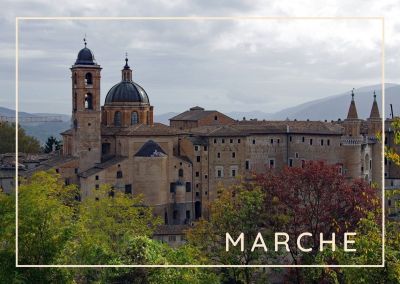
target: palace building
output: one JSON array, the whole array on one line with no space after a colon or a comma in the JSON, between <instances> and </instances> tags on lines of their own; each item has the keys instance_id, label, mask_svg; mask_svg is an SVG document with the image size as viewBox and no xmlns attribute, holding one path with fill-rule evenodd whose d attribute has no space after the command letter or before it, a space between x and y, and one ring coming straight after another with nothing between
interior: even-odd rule
<instances>
[{"instance_id":1,"label":"palace building","mask_svg":"<svg viewBox=\"0 0 400 284\"><path fill-rule=\"evenodd\" d=\"M155 237L164 240L167 234L171 243L180 230L202 216L207 216L209 202L216 198L218 187L235 183L239 177L251 178L253 172L262 172L267 169L280 170L286 167L304 167L309 160L318 160L337 165L342 174L351 179L361 178L382 186L382 145L375 135L381 130L382 123L376 99L373 99L370 116L366 121L358 117L355 98L353 92L346 120L335 121L305 121L287 120L283 121L235 120L220 112L196 106L170 119L170 126L154 122L153 115L156 110L150 103L150 94L135 81L127 57L121 71L121 80L109 90L103 105L100 99L101 67L96 61L93 52L86 46L80 51L71 69L72 128L62 133L63 141L62 157L50 166L60 173L67 183L77 183L81 190L81 198L101 198L98 190L101 185L108 184L113 188L111 194L143 194L145 204L154 208L155 213L163 218L165 225ZM45 169L45 165L34 169Z\"/></svg>"}]
</instances>

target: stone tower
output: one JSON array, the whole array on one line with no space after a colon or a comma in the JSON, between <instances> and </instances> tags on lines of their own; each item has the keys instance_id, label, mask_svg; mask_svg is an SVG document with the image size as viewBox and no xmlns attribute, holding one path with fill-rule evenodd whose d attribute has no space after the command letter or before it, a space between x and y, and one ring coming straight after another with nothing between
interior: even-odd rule
<instances>
[{"instance_id":1,"label":"stone tower","mask_svg":"<svg viewBox=\"0 0 400 284\"><path fill-rule=\"evenodd\" d=\"M101 124L100 97L100 78L101 68L96 62L92 51L86 47L87 43L84 39L85 46L78 54L75 64L71 67L72 77L72 99L73 103L72 116L72 122L73 126L72 139L73 143L72 148L72 155L79 158L79 172L84 171L91 167L95 164L100 162L101 158L101 132L100 134Z\"/></svg>"},{"instance_id":2,"label":"stone tower","mask_svg":"<svg viewBox=\"0 0 400 284\"><path fill-rule=\"evenodd\" d=\"M372 179L377 184L380 189L382 185L382 162L383 158L382 151L382 142L377 138L377 134L382 132L382 119L380 116L378 105L376 99L376 95L374 90L374 99L371 110L370 116L367 120L368 128L368 139L374 143L372 147L372 161L371 165Z\"/></svg>"},{"instance_id":3,"label":"stone tower","mask_svg":"<svg viewBox=\"0 0 400 284\"><path fill-rule=\"evenodd\" d=\"M358 178L361 176L362 168L360 156L362 150L363 138L360 131L361 129L362 120L358 118L358 115L354 98L354 88L351 95L352 97L347 117L344 121L343 125L345 129L345 134L341 142L344 149L343 150L346 171L346 176L353 178Z\"/></svg>"}]
</instances>

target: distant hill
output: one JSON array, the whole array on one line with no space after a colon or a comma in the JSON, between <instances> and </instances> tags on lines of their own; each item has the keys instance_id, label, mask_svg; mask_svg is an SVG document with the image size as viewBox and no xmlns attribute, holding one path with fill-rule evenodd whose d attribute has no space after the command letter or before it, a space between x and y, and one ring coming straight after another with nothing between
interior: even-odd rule
<instances>
[{"instance_id":1,"label":"distant hill","mask_svg":"<svg viewBox=\"0 0 400 284\"><path fill-rule=\"evenodd\" d=\"M250 111L246 112L240 111L227 113L228 116L240 120L244 117L247 119L253 118L271 120L283 120L287 118L291 119L306 120L334 120L346 118L349 105L351 99L350 92L340 94L331 96L321 99L311 101L273 113L266 113L262 111ZM46 141L48 137L52 135L58 138L62 138L58 134L70 128L70 116L65 114L43 113L35 113L19 112L20 117L35 116L61 116L63 122L37 123L29 123L21 124L28 134L35 137L42 143ZM373 100L373 91L376 90L378 104L382 116L381 95L381 85L374 85L355 89L355 97L358 114L360 118L368 118ZM385 99L386 117L389 117L390 111L390 104L393 104L394 112L395 115L400 115L400 85L394 84L386 84L386 95ZM175 111L154 116L154 121L169 125L169 119L178 114ZM15 111L11 109L0 107L0 116L6 116L15 117Z\"/></svg>"},{"instance_id":2,"label":"distant hill","mask_svg":"<svg viewBox=\"0 0 400 284\"><path fill-rule=\"evenodd\" d=\"M292 119L304 120L308 119L313 120L336 120L339 118L343 119L346 118L349 105L351 99L350 92L341 94L318 100L311 101L294 107L284 109L272 115L271 119L278 120L282 120L287 118ZM369 117L373 99L373 91L376 90L377 100L380 111L382 116L381 93L381 85L374 85L372 86L364 87L355 90L355 99L359 117L364 119ZM392 84L386 84L385 97L385 101L386 117L389 117L390 108L390 104L393 104L395 114L400 114L400 85Z\"/></svg>"}]
</instances>

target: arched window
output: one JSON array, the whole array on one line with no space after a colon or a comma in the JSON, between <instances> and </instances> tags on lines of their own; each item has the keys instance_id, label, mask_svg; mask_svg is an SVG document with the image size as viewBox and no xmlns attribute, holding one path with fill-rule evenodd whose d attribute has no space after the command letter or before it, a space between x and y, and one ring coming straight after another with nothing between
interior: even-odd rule
<instances>
[{"instance_id":1,"label":"arched window","mask_svg":"<svg viewBox=\"0 0 400 284\"><path fill-rule=\"evenodd\" d=\"M77 109L77 93L74 93L73 104L73 110L76 111Z\"/></svg>"},{"instance_id":2,"label":"arched window","mask_svg":"<svg viewBox=\"0 0 400 284\"><path fill-rule=\"evenodd\" d=\"M134 125L139 123L138 113L134 111L134 112L131 113L131 125Z\"/></svg>"},{"instance_id":3,"label":"arched window","mask_svg":"<svg viewBox=\"0 0 400 284\"><path fill-rule=\"evenodd\" d=\"M92 94L88 93L85 96L85 109L93 109L93 98Z\"/></svg>"},{"instance_id":4,"label":"arched window","mask_svg":"<svg viewBox=\"0 0 400 284\"><path fill-rule=\"evenodd\" d=\"M93 83L92 78L92 74L90 73L86 73L85 78L85 85L92 85Z\"/></svg>"},{"instance_id":5,"label":"arched window","mask_svg":"<svg viewBox=\"0 0 400 284\"><path fill-rule=\"evenodd\" d=\"M121 126L121 113L120 111L116 111L114 115L114 126Z\"/></svg>"},{"instance_id":6,"label":"arched window","mask_svg":"<svg viewBox=\"0 0 400 284\"><path fill-rule=\"evenodd\" d=\"M183 169L179 169L178 174L179 177L183 177L184 174Z\"/></svg>"}]
</instances>

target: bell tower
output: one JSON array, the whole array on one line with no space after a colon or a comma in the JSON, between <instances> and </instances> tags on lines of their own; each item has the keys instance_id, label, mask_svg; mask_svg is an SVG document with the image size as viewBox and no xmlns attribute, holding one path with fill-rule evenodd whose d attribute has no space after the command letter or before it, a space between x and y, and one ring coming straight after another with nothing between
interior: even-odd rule
<instances>
[{"instance_id":1,"label":"bell tower","mask_svg":"<svg viewBox=\"0 0 400 284\"><path fill-rule=\"evenodd\" d=\"M79 158L79 172L85 171L97 163L100 163L101 157L101 121L100 98L100 79L101 67L97 63L91 50L87 48L86 38L84 42L85 47L79 51L77 59L75 63L71 68L72 77L72 139L73 143L72 148L72 155Z\"/></svg>"}]
</instances>

